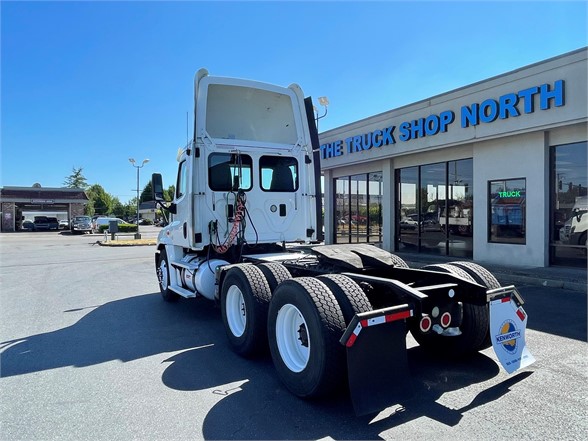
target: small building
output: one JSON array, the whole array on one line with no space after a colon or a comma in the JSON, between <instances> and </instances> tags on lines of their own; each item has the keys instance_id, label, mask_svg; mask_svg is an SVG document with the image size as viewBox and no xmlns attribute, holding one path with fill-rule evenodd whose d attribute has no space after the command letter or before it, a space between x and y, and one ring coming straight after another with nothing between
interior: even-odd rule
<instances>
[{"instance_id":1,"label":"small building","mask_svg":"<svg viewBox=\"0 0 588 441\"><path fill-rule=\"evenodd\" d=\"M586 205L587 187L587 140L588 102L587 47L467 86L324 132L320 134L321 166L324 176L326 243L372 242L390 251L408 251L466 258L515 266L569 265L586 267L588 217Z\"/></svg>"},{"instance_id":2,"label":"small building","mask_svg":"<svg viewBox=\"0 0 588 441\"><path fill-rule=\"evenodd\" d=\"M83 189L59 188L27 187L11 187L7 186L0 189L1 221L0 225L3 232L11 232L19 230L23 219L23 213L32 212L38 214L44 214L70 220L74 216L83 215L85 207L88 202L88 198Z\"/></svg>"},{"instance_id":3,"label":"small building","mask_svg":"<svg viewBox=\"0 0 588 441\"><path fill-rule=\"evenodd\" d=\"M146 201L140 203L139 208L139 215L140 219L148 219L153 222L155 222L157 215L157 206L155 201Z\"/></svg>"}]
</instances>

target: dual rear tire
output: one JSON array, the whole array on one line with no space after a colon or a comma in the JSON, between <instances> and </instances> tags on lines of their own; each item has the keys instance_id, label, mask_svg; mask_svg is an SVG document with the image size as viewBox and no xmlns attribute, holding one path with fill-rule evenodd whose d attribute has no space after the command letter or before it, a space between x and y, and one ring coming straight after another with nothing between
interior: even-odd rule
<instances>
[{"instance_id":1,"label":"dual rear tire","mask_svg":"<svg viewBox=\"0 0 588 441\"><path fill-rule=\"evenodd\" d=\"M300 397L310 398L327 396L339 389L346 379L346 361L345 348L340 344L339 340L351 318L357 313L372 310L366 296L355 282L346 276L338 275L316 277L301 277L285 281L278 286L273 296L268 315L268 341L273 362L279 377L285 386L294 394Z\"/></svg>"},{"instance_id":2,"label":"dual rear tire","mask_svg":"<svg viewBox=\"0 0 588 441\"><path fill-rule=\"evenodd\" d=\"M236 353L247 357L261 354L268 346L279 378L289 390L297 396L309 398L329 395L343 384L346 376L345 348L339 343L339 339L353 316L357 313L371 310L371 306L366 296L356 283L346 276L336 275L291 278L286 268L279 264L236 265L228 271L223 282L221 294L221 314L229 342Z\"/></svg>"},{"instance_id":3,"label":"dual rear tire","mask_svg":"<svg viewBox=\"0 0 588 441\"><path fill-rule=\"evenodd\" d=\"M265 324L267 317L268 306L271 298L271 292L270 287L262 271L254 265L239 265L230 269L225 278L220 296L222 321L230 344L233 350L240 355L248 357L260 354L267 346L267 336L265 330Z\"/></svg>"},{"instance_id":4,"label":"dual rear tire","mask_svg":"<svg viewBox=\"0 0 588 441\"><path fill-rule=\"evenodd\" d=\"M432 352L453 356L464 355L488 348L491 344L489 332L489 310L488 305L463 304L460 329L461 334L457 336L444 336L431 331L424 333L420 330L418 320L413 321L410 325L410 332L421 347ZM425 266L423 269L449 273L491 289L500 287L500 283L488 270L477 264L470 262L452 262L448 264L437 264Z\"/></svg>"}]
</instances>

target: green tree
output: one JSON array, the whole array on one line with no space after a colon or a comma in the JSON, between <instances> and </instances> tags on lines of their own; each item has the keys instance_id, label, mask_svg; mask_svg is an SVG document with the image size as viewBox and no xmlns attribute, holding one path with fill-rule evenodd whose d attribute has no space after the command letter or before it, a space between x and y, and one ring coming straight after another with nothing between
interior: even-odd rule
<instances>
[{"instance_id":1,"label":"green tree","mask_svg":"<svg viewBox=\"0 0 588 441\"><path fill-rule=\"evenodd\" d=\"M131 199L125 204L125 215L128 217L132 218L136 218L137 214L137 198L135 197Z\"/></svg>"},{"instance_id":2,"label":"green tree","mask_svg":"<svg viewBox=\"0 0 588 441\"><path fill-rule=\"evenodd\" d=\"M145 186L143 190L140 195L140 203L154 200L153 199L153 194L152 181L150 180ZM169 202L173 201L175 192L175 185L170 185L167 190L164 190L164 200Z\"/></svg>"},{"instance_id":3,"label":"green tree","mask_svg":"<svg viewBox=\"0 0 588 441\"><path fill-rule=\"evenodd\" d=\"M147 184L145 186L143 190L140 195L140 203L153 200L153 191L152 182L150 179Z\"/></svg>"},{"instance_id":4,"label":"green tree","mask_svg":"<svg viewBox=\"0 0 588 441\"><path fill-rule=\"evenodd\" d=\"M102 186L98 184L94 184L87 189L86 193L89 199L92 203L94 214L101 215L107 215L111 213L113 209L113 198L110 194L106 192Z\"/></svg>"},{"instance_id":5,"label":"green tree","mask_svg":"<svg viewBox=\"0 0 588 441\"><path fill-rule=\"evenodd\" d=\"M72 174L67 177L63 184L67 188L73 188L86 189L88 186L87 181L85 177L82 172L83 171L82 167L77 168L73 167L72 170Z\"/></svg>"},{"instance_id":6,"label":"green tree","mask_svg":"<svg viewBox=\"0 0 588 441\"><path fill-rule=\"evenodd\" d=\"M173 201L175 193L175 187L174 185L170 185L167 190L164 190L164 199L169 202Z\"/></svg>"},{"instance_id":7,"label":"green tree","mask_svg":"<svg viewBox=\"0 0 588 441\"><path fill-rule=\"evenodd\" d=\"M93 200L89 199L89 200L84 209L84 214L89 216L93 216L94 214L95 213Z\"/></svg>"},{"instance_id":8,"label":"green tree","mask_svg":"<svg viewBox=\"0 0 588 441\"><path fill-rule=\"evenodd\" d=\"M112 200L112 214L116 217L122 218L127 215L125 212L125 205L122 204L118 197L113 197Z\"/></svg>"}]
</instances>

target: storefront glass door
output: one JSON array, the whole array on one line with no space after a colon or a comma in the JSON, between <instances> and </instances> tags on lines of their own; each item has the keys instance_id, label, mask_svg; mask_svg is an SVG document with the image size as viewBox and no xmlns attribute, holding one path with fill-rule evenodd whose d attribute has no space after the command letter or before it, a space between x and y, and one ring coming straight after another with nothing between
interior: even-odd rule
<instances>
[{"instance_id":1,"label":"storefront glass door","mask_svg":"<svg viewBox=\"0 0 588 441\"><path fill-rule=\"evenodd\" d=\"M397 202L396 219L396 250L402 250L470 258L473 254L472 236L473 232L473 159L466 159L400 169L396 173Z\"/></svg>"},{"instance_id":2,"label":"storefront glass door","mask_svg":"<svg viewBox=\"0 0 588 441\"><path fill-rule=\"evenodd\" d=\"M587 171L588 167L587 154L587 142L582 142L551 147L551 199L550 222L550 264L554 265L577 266L586 268L587 262L588 199L587 193L588 187Z\"/></svg>"},{"instance_id":3,"label":"storefront glass door","mask_svg":"<svg viewBox=\"0 0 588 441\"><path fill-rule=\"evenodd\" d=\"M444 209L446 198L446 163L439 163L420 167L420 183L419 190L420 200L419 204L420 210L420 252L438 254L445 254L446 247L447 235L445 231L442 227L441 216Z\"/></svg>"}]
</instances>

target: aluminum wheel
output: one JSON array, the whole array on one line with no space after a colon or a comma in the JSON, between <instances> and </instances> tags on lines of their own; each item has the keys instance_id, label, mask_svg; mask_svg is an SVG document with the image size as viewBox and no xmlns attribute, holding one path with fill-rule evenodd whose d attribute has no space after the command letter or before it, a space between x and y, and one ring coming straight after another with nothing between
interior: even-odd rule
<instances>
[{"instance_id":1,"label":"aluminum wheel","mask_svg":"<svg viewBox=\"0 0 588 441\"><path fill-rule=\"evenodd\" d=\"M285 365L293 372L300 372L307 366L310 355L310 338L307 324L298 308L291 304L285 304L279 311L276 320L276 335L277 345L282 359Z\"/></svg>"},{"instance_id":2,"label":"aluminum wheel","mask_svg":"<svg viewBox=\"0 0 588 441\"><path fill-rule=\"evenodd\" d=\"M221 315L223 322L223 326L232 349L238 354L247 357L259 355L267 350L267 312L271 296L271 292L267 282L261 270L252 264L237 264L228 270L223 281L220 294Z\"/></svg>"},{"instance_id":3,"label":"aluminum wheel","mask_svg":"<svg viewBox=\"0 0 588 441\"><path fill-rule=\"evenodd\" d=\"M167 290L169 284L168 275L169 273L167 265L167 260L165 259L160 259L158 273L159 282L162 290Z\"/></svg>"},{"instance_id":4,"label":"aluminum wheel","mask_svg":"<svg viewBox=\"0 0 588 441\"><path fill-rule=\"evenodd\" d=\"M243 335L246 325L246 307L244 298L242 293L238 286L233 285L229 287L226 297L226 313L227 323L232 333L235 337L239 337Z\"/></svg>"},{"instance_id":5,"label":"aluminum wheel","mask_svg":"<svg viewBox=\"0 0 588 441\"><path fill-rule=\"evenodd\" d=\"M170 289L171 282L170 273L170 267L168 258L165 249L161 249L157 258L156 269L156 273L161 294L163 300L167 302L174 302L178 300L180 296L175 292Z\"/></svg>"}]
</instances>

